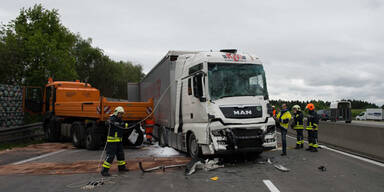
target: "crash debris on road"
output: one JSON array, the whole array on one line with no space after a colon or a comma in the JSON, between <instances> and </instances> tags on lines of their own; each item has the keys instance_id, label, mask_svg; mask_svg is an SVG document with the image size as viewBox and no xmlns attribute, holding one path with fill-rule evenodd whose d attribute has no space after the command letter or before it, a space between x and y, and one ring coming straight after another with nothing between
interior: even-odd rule
<instances>
[{"instance_id":1,"label":"crash debris on road","mask_svg":"<svg viewBox=\"0 0 384 192\"><path fill-rule=\"evenodd\" d=\"M206 159L207 160L197 159L193 159L188 163L186 168L185 171L185 175L191 175L197 171L195 170L199 170L210 171L215 169L224 167L224 165L222 164L220 164L219 158L216 158L212 160Z\"/></svg>"}]
</instances>

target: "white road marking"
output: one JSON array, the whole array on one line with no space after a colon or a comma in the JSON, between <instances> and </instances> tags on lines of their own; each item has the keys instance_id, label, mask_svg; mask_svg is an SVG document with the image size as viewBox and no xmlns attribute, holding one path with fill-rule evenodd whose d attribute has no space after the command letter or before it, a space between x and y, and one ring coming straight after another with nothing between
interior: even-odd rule
<instances>
[{"instance_id":1,"label":"white road marking","mask_svg":"<svg viewBox=\"0 0 384 192\"><path fill-rule=\"evenodd\" d=\"M347 156L357 159L373 164L381 167L384 167L384 164L380 162L375 161L367 158L362 157L348 153L334 149L328 147L323 145L318 145L321 147L328 150Z\"/></svg>"},{"instance_id":2,"label":"white road marking","mask_svg":"<svg viewBox=\"0 0 384 192\"><path fill-rule=\"evenodd\" d=\"M324 145L319 145L321 148L329 150L346 156L361 160L362 161L363 161L382 167L384 167L384 163L383 163L366 158L355 155L341 151L331 148L328 147ZM287 135L286 136L293 139L295 139L297 138ZM308 143L306 140L305 143Z\"/></svg>"},{"instance_id":3,"label":"white road marking","mask_svg":"<svg viewBox=\"0 0 384 192\"><path fill-rule=\"evenodd\" d=\"M53 155L66 151L66 149L64 149L57 151L53 152L38 156L24 160L13 163L11 164L15 165L18 165L28 162L43 158Z\"/></svg>"},{"instance_id":4,"label":"white road marking","mask_svg":"<svg viewBox=\"0 0 384 192\"><path fill-rule=\"evenodd\" d=\"M264 183L268 188L271 192L280 192L278 188L269 180L263 180Z\"/></svg>"}]
</instances>

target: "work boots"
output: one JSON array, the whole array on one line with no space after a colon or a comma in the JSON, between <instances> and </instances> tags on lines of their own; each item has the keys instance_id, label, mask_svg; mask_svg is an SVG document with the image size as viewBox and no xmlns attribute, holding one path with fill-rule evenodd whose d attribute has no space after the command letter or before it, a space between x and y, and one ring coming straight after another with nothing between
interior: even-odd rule
<instances>
[{"instance_id":1,"label":"work boots","mask_svg":"<svg viewBox=\"0 0 384 192\"><path fill-rule=\"evenodd\" d=\"M308 146L310 147L306 148L306 151L312 151L313 147L312 146Z\"/></svg>"},{"instance_id":2,"label":"work boots","mask_svg":"<svg viewBox=\"0 0 384 192\"><path fill-rule=\"evenodd\" d=\"M108 173L109 169L110 168L107 168L103 167L101 173L102 176L107 177L112 176Z\"/></svg>"},{"instance_id":3,"label":"work boots","mask_svg":"<svg viewBox=\"0 0 384 192\"><path fill-rule=\"evenodd\" d=\"M300 144L300 148L304 148L304 144Z\"/></svg>"},{"instance_id":4,"label":"work boots","mask_svg":"<svg viewBox=\"0 0 384 192\"><path fill-rule=\"evenodd\" d=\"M127 169L125 165L120 165L122 166L118 166L119 173L120 172L127 172L130 170L128 169Z\"/></svg>"},{"instance_id":5,"label":"work boots","mask_svg":"<svg viewBox=\"0 0 384 192\"><path fill-rule=\"evenodd\" d=\"M311 151L312 152L318 152L318 149L314 147L313 147Z\"/></svg>"},{"instance_id":6,"label":"work boots","mask_svg":"<svg viewBox=\"0 0 384 192\"><path fill-rule=\"evenodd\" d=\"M296 147L293 149L300 149L301 147L301 145L300 144L296 144Z\"/></svg>"}]
</instances>

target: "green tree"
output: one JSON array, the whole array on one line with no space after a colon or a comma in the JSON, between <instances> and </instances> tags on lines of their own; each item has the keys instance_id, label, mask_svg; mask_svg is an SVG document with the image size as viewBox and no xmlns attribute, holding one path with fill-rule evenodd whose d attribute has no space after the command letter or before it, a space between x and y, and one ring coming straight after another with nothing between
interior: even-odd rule
<instances>
[{"instance_id":1,"label":"green tree","mask_svg":"<svg viewBox=\"0 0 384 192\"><path fill-rule=\"evenodd\" d=\"M142 68L140 65L134 65L130 62L126 61L121 61L117 62L112 60L104 54L102 49L91 47L92 39L82 39L79 35L77 38L77 42L74 48L74 54L76 58L76 70L79 77L81 81L84 81L89 83L93 86L99 89L104 96L118 98L127 98L127 82L136 82L140 81L143 77Z\"/></svg>"},{"instance_id":2,"label":"green tree","mask_svg":"<svg viewBox=\"0 0 384 192\"><path fill-rule=\"evenodd\" d=\"M75 68L75 58L72 53L72 49L76 42L76 36L61 24L57 10L46 10L40 5L36 5L32 8L26 9L21 9L19 16L7 25L3 25L1 29L0 38L1 43L0 50L1 64L7 68L3 71L7 75L0 80L7 83L12 82L28 85L44 85L49 77L53 77L56 80L72 80L76 78L77 74Z\"/></svg>"},{"instance_id":3,"label":"green tree","mask_svg":"<svg viewBox=\"0 0 384 192\"><path fill-rule=\"evenodd\" d=\"M141 65L134 65L130 62L126 61L114 61L104 54L103 50L92 46L92 38L84 39L78 34L76 35L61 24L57 10L48 10L44 8L39 4L27 9L21 9L18 17L0 28L0 62L2 69L0 72L0 83L15 84L34 85L43 86L47 81L48 77L53 77L54 80L73 80L78 79L83 82L87 82L100 90L102 94L109 97L126 98L127 94L127 82L139 82L144 76Z\"/></svg>"}]
</instances>

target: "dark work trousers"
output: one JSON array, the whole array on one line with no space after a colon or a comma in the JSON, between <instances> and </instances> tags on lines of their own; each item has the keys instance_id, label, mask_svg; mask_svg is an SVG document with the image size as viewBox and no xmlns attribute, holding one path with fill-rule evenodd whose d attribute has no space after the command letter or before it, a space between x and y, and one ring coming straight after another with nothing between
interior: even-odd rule
<instances>
[{"instance_id":1,"label":"dark work trousers","mask_svg":"<svg viewBox=\"0 0 384 192\"><path fill-rule=\"evenodd\" d=\"M119 162L123 162L125 158L124 153L123 143L121 142L109 142L107 143L106 152L106 161L110 164L112 164L113 161L115 156L117 157L119 167L122 166L126 167L125 166L125 164Z\"/></svg>"},{"instance_id":2,"label":"dark work trousers","mask_svg":"<svg viewBox=\"0 0 384 192\"><path fill-rule=\"evenodd\" d=\"M318 131L316 130L311 131L313 132L313 146L314 148L318 148Z\"/></svg>"},{"instance_id":3,"label":"dark work trousers","mask_svg":"<svg viewBox=\"0 0 384 192\"><path fill-rule=\"evenodd\" d=\"M282 148L283 154L286 154L286 139L287 129L286 129L282 127L280 127L281 133L282 144Z\"/></svg>"},{"instance_id":4,"label":"dark work trousers","mask_svg":"<svg viewBox=\"0 0 384 192\"><path fill-rule=\"evenodd\" d=\"M312 148L313 146L314 140L313 142L314 138L314 135L312 130L307 130L308 132L308 139L309 147Z\"/></svg>"},{"instance_id":5,"label":"dark work trousers","mask_svg":"<svg viewBox=\"0 0 384 192\"><path fill-rule=\"evenodd\" d=\"M304 144L304 140L303 129L295 129L297 133L297 140L296 144L300 144L298 145Z\"/></svg>"}]
</instances>

